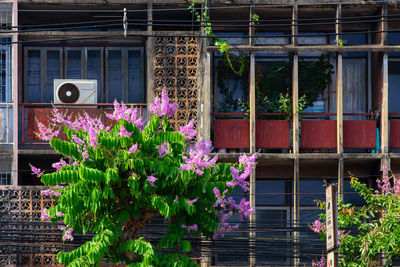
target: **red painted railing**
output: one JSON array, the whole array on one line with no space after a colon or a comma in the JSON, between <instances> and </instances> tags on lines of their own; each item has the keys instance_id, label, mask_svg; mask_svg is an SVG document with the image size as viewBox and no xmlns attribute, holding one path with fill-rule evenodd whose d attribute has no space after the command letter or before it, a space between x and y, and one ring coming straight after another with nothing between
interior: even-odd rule
<instances>
[{"instance_id":1,"label":"red painted railing","mask_svg":"<svg viewBox=\"0 0 400 267\"><path fill-rule=\"evenodd\" d=\"M301 139L300 137L301 148L308 149L335 149L337 145L337 137L336 122L328 117L336 117L336 113L301 113ZM211 113L214 118L214 144L215 148L249 148L250 144L250 136L249 121L242 119L247 113L238 113L227 112L223 113ZM374 149L376 146L376 114L372 113L343 113L344 116L361 116L367 119L355 119L343 121L343 147L354 149ZM279 149L290 149L290 120L256 120L256 148ZM257 113L256 116L283 116L288 117L287 113ZM399 122L399 137L400 135L400 120ZM320 117L327 117L329 118L325 120Z\"/></svg>"},{"instance_id":2,"label":"red painted railing","mask_svg":"<svg viewBox=\"0 0 400 267\"><path fill-rule=\"evenodd\" d=\"M249 121L243 119L244 113L211 113L212 116L215 116L214 123L214 148L249 148L250 144L250 128ZM289 149L290 145L290 126L288 120L256 120L256 148L277 149ZM257 113L256 116L289 116L285 113ZM229 119L219 119L217 118L222 116L229 116ZM237 117L240 119L230 119L233 117Z\"/></svg>"},{"instance_id":3,"label":"red painted railing","mask_svg":"<svg viewBox=\"0 0 400 267\"><path fill-rule=\"evenodd\" d=\"M51 115L52 109L53 107L57 107L61 112L66 112L73 117L85 112L89 114L89 116L96 117L100 117L104 123L108 125L112 122L106 118L105 114L113 112L113 103L85 104L63 104L41 103L20 103L21 125L21 134L20 145L46 145L48 142L39 141L35 134L37 131L37 121L40 121L46 125ZM138 108L140 117L143 117L146 108L146 104L125 104L129 107L134 107Z\"/></svg>"},{"instance_id":4,"label":"red painted railing","mask_svg":"<svg viewBox=\"0 0 400 267\"><path fill-rule=\"evenodd\" d=\"M400 113L389 113L390 127L390 148L394 148L396 149L400 148Z\"/></svg>"}]
</instances>

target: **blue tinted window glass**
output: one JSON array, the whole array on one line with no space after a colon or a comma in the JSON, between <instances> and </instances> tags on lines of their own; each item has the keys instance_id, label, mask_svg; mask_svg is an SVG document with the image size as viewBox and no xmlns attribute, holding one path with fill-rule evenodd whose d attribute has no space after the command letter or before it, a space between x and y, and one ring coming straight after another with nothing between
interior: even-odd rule
<instances>
[{"instance_id":1,"label":"blue tinted window glass","mask_svg":"<svg viewBox=\"0 0 400 267\"><path fill-rule=\"evenodd\" d=\"M67 56L68 60L67 65L67 77L65 78L72 79L81 79L81 51L79 50L69 50L71 51L67 51Z\"/></svg>"},{"instance_id":2,"label":"blue tinted window glass","mask_svg":"<svg viewBox=\"0 0 400 267\"><path fill-rule=\"evenodd\" d=\"M256 184L256 205L285 205L285 201L286 197L285 192L285 181L280 180L276 181L274 180L271 180L267 181L257 181Z\"/></svg>"},{"instance_id":3,"label":"blue tinted window glass","mask_svg":"<svg viewBox=\"0 0 400 267\"><path fill-rule=\"evenodd\" d=\"M324 183L322 180L300 180L300 185L299 189L300 193L300 205L303 205L316 206L316 202L313 200L318 200L325 201L325 187L323 187Z\"/></svg>"},{"instance_id":4,"label":"blue tinted window glass","mask_svg":"<svg viewBox=\"0 0 400 267\"><path fill-rule=\"evenodd\" d=\"M41 72L40 51L38 50L28 50L27 67L27 76L26 93L27 91L26 101L31 103L40 102L41 102L41 89L40 78Z\"/></svg>"},{"instance_id":5,"label":"blue tinted window glass","mask_svg":"<svg viewBox=\"0 0 400 267\"><path fill-rule=\"evenodd\" d=\"M128 51L128 103L143 103L145 99L144 94L143 76L143 72L142 51L134 51L130 50L132 51Z\"/></svg>"},{"instance_id":6,"label":"blue tinted window glass","mask_svg":"<svg viewBox=\"0 0 400 267\"><path fill-rule=\"evenodd\" d=\"M109 50L108 55L108 91L108 102L112 103L115 99L119 102L123 100L122 97L122 58L121 51L119 50Z\"/></svg>"},{"instance_id":7,"label":"blue tinted window glass","mask_svg":"<svg viewBox=\"0 0 400 267\"><path fill-rule=\"evenodd\" d=\"M88 50L87 53L87 78L90 79L96 79L97 81L97 90L98 102L103 102L103 92L101 74L102 74L101 65L101 51L99 50Z\"/></svg>"},{"instance_id":8,"label":"blue tinted window glass","mask_svg":"<svg viewBox=\"0 0 400 267\"><path fill-rule=\"evenodd\" d=\"M60 75L60 51L47 51L47 68L46 89L46 96L45 102L50 103L50 102L54 102L54 84L52 80L61 78Z\"/></svg>"}]
</instances>

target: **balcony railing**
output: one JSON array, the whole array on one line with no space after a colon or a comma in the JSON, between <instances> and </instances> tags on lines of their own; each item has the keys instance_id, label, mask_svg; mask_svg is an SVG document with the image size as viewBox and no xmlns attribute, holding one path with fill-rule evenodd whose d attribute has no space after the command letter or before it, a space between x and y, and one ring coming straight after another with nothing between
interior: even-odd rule
<instances>
[{"instance_id":1,"label":"balcony railing","mask_svg":"<svg viewBox=\"0 0 400 267\"><path fill-rule=\"evenodd\" d=\"M214 118L213 122L214 132L214 147L218 149L228 148L229 149L235 148L245 149L250 147L250 127L248 119L244 119L245 113L211 113ZM290 149L290 121L282 118L289 115L285 113L257 113L256 128L256 147L266 149ZM273 118L273 119L266 120L260 119L264 117Z\"/></svg>"},{"instance_id":2,"label":"balcony railing","mask_svg":"<svg viewBox=\"0 0 400 267\"><path fill-rule=\"evenodd\" d=\"M302 149L337 149L337 123L335 119L333 121L331 118L336 116L336 113L301 113L302 118L301 125L301 136L300 140ZM377 118L376 114L372 113L343 113L344 118L343 123L343 149L376 149ZM346 120L346 118L352 117L350 120ZM365 119L360 119L361 117L365 117Z\"/></svg>"},{"instance_id":3,"label":"balcony railing","mask_svg":"<svg viewBox=\"0 0 400 267\"><path fill-rule=\"evenodd\" d=\"M337 128L336 113L300 113L300 143L301 151L306 152L312 152L324 150L331 152L336 151L337 145ZM213 124L214 147L217 149L248 149L250 146L250 129L249 120L245 119L246 113L210 113L214 117ZM287 113L256 113L257 119L255 123L256 131L255 143L257 149L281 149L290 150L292 142L291 119ZM377 116L373 113L344 113L343 116L349 120L343 119L343 149L356 149L373 150L379 147L377 140ZM399 127L398 134L400 137L400 119L398 122ZM400 149L400 141L398 146Z\"/></svg>"},{"instance_id":4,"label":"balcony railing","mask_svg":"<svg viewBox=\"0 0 400 267\"><path fill-rule=\"evenodd\" d=\"M20 133L20 145L47 145L49 142L40 141L35 133L38 132L37 121L39 121L47 125L49 119L51 115L53 107L57 107L62 113L66 112L67 114L72 116L73 118L79 115L83 115L85 112L92 117L99 117L105 125L112 125L112 121L105 116L106 113L113 113L113 104L109 103L87 104L63 104L41 103L20 103L21 130ZM129 107L138 108L140 117L145 118L146 116L146 104L125 104Z\"/></svg>"}]
</instances>

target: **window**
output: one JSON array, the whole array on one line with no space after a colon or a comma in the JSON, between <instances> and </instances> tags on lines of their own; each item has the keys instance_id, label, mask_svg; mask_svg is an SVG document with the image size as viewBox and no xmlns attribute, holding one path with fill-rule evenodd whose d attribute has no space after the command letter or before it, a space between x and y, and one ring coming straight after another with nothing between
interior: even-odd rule
<instances>
[{"instance_id":1,"label":"window","mask_svg":"<svg viewBox=\"0 0 400 267\"><path fill-rule=\"evenodd\" d=\"M0 30L9 30L11 29L12 21L12 3L0 3Z\"/></svg>"},{"instance_id":2,"label":"window","mask_svg":"<svg viewBox=\"0 0 400 267\"><path fill-rule=\"evenodd\" d=\"M12 141L12 116L12 94L11 71L11 45L0 45L0 144L10 144ZM11 38L7 37L5 38L0 38L1 43L11 43Z\"/></svg>"},{"instance_id":3,"label":"window","mask_svg":"<svg viewBox=\"0 0 400 267\"><path fill-rule=\"evenodd\" d=\"M25 102L32 103L52 103L54 98L53 79L96 79L98 85L97 98L97 103L107 102L112 103L115 99L128 103L142 103L145 101L144 78L144 61L143 57L144 51L142 47L37 47L25 47L25 67L24 71L25 75L24 98Z\"/></svg>"},{"instance_id":4,"label":"window","mask_svg":"<svg viewBox=\"0 0 400 267\"><path fill-rule=\"evenodd\" d=\"M0 186L3 185L11 185L11 174L12 160L12 156L10 155L0 155L0 163L1 161L0 168Z\"/></svg>"},{"instance_id":5,"label":"window","mask_svg":"<svg viewBox=\"0 0 400 267\"><path fill-rule=\"evenodd\" d=\"M292 184L290 180L281 180L276 179L272 180L260 180L256 181L256 240L256 263L262 265L290 264L290 259L292 256L289 251L291 250L291 233L290 229L291 223L291 200Z\"/></svg>"}]
</instances>

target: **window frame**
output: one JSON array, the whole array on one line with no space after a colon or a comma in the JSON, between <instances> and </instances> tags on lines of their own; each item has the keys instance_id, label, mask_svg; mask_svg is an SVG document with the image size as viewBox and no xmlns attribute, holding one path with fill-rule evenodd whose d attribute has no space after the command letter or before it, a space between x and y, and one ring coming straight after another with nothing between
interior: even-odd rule
<instances>
[{"instance_id":1,"label":"window frame","mask_svg":"<svg viewBox=\"0 0 400 267\"><path fill-rule=\"evenodd\" d=\"M122 101L129 104L129 91L128 68L129 61L128 59L129 51L140 51L140 87L143 92L143 103L146 103L145 70L145 47L134 44L130 46L123 44L101 45L95 46L88 44L83 44L78 46L70 45L68 46L60 44L45 46L27 46L23 47L23 58L24 62L23 67L23 102L29 102L28 95L28 53L31 51L39 51L40 55L40 95L41 103L45 103L46 99L47 61L47 51L60 51L60 79L67 79L68 71L68 51L81 51L81 58L80 62L81 66L81 79L88 79L88 51L100 51L100 69L100 80L98 84L98 88L100 99L98 99L98 103L110 103L108 97L108 91L109 87L108 82L108 53L110 50L115 51L121 51L122 75L127 78L123 80L122 89Z\"/></svg>"}]
</instances>

